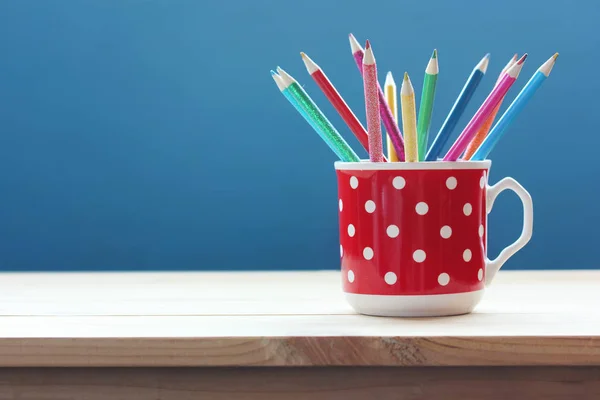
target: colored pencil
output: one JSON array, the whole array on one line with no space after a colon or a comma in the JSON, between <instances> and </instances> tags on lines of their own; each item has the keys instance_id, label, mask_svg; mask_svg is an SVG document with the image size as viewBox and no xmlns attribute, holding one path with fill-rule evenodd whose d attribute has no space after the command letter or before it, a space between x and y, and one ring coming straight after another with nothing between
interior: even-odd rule
<instances>
[{"instance_id":1,"label":"colored pencil","mask_svg":"<svg viewBox=\"0 0 600 400\"><path fill-rule=\"evenodd\" d=\"M271 73L279 89L292 104L327 144L340 160L348 162L358 162L361 160L341 136L309 96L294 78L278 67L278 74L271 70Z\"/></svg>"},{"instance_id":2,"label":"colored pencil","mask_svg":"<svg viewBox=\"0 0 600 400\"><path fill-rule=\"evenodd\" d=\"M365 55L363 59L363 71L364 91L366 110L367 124L369 143L369 157L372 162L383 162L383 156L381 122L379 112L380 107L377 89L378 85L376 61L369 41L367 39Z\"/></svg>"},{"instance_id":3,"label":"colored pencil","mask_svg":"<svg viewBox=\"0 0 600 400\"><path fill-rule=\"evenodd\" d=\"M497 122L490 132L471 158L471 160L484 160L489 154L500 139L510 124L522 110L545 81L549 75L559 54L555 53L553 56L540 66Z\"/></svg>"},{"instance_id":4,"label":"colored pencil","mask_svg":"<svg viewBox=\"0 0 600 400\"><path fill-rule=\"evenodd\" d=\"M468 145L464 155L462 158L465 160L469 160L472 156L476 150L481 144L489 132L492 125L505 97L503 97L482 126L478 131L475 136ZM497 79L495 85L498 85L504 73L516 63L518 56L516 53L502 70Z\"/></svg>"},{"instance_id":5,"label":"colored pencil","mask_svg":"<svg viewBox=\"0 0 600 400\"><path fill-rule=\"evenodd\" d=\"M387 104L385 97L378 82L377 86L378 90L379 104L380 109L379 112L387 133L389 135L400 161L404 161L405 157L404 150L404 141L402 135L398 126L394 119L390 109ZM358 42L352 34L349 35L351 49L355 62L362 76L363 74L363 65L364 51Z\"/></svg>"},{"instance_id":6,"label":"colored pencil","mask_svg":"<svg viewBox=\"0 0 600 400\"><path fill-rule=\"evenodd\" d=\"M494 88L476 112L468 124L443 158L444 161L456 161L461 154L488 117L500 100L507 92L517 79L527 55L525 53L517 62L514 66L509 69L503 76L500 82Z\"/></svg>"},{"instance_id":7,"label":"colored pencil","mask_svg":"<svg viewBox=\"0 0 600 400\"><path fill-rule=\"evenodd\" d=\"M423 161L426 153L428 142L429 133L434 102L436 86L439 68L438 65L437 50L434 50L426 68L422 91L421 100L419 108L417 129L419 161Z\"/></svg>"},{"instance_id":8,"label":"colored pencil","mask_svg":"<svg viewBox=\"0 0 600 400\"><path fill-rule=\"evenodd\" d=\"M489 61L489 54L486 54L480 62L475 67L468 78L459 95L431 145L425 157L425 161L436 161L440 155L450 136L460 119L479 84L487 69Z\"/></svg>"},{"instance_id":9,"label":"colored pencil","mask_svg":"<svg viewBox=\"0 0 600 400\"><path fill-rule=\"evenodd\" d=\"M359 120L325 74L321 67L314 62L310 57L301 51L301 56L306 67L310 75L325 95L352 132L356 137L364 148L368 151L369 145L367 132Z\"/></svg>"},{"instance_id":10,"label":"colored pencil","mask_svg":"<svg viewBox=\"0 0 600 400\"><path fill-rule=\"evenodd\" d=\"M406 162L415 162L419 161L418 156L418 142L417 131L416 108L414 89L407 72L405 72L403 81L400 92L401 102L402 118L404 134L405 146Z\"/></svg>"},{"instance_id":11,"label":"colored pencil","mask_svg":"<svg viewBox=\"0 0 600 400\"><path fill-rule=\"evenodd\" d=\"M384 91L386 99L387 104L391 111L394 119L397 124L398 122L397 95L397 90L396 85L391 72L388 72L385 80L384 87ZM389 134L386 134L386 144L389 161L394 162L400 161L399 160L390 137Z\"/></svg>"}]
</instances>

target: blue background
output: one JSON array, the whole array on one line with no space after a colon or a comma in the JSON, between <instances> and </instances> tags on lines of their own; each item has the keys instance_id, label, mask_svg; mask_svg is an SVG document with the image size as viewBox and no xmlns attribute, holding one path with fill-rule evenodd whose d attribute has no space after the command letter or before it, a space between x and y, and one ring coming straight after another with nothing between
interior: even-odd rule
<instances>
[{"instance_id":1,"label":"blue background","mask_svg":"<svg viewBox=\"0 0 600 400\"><path fill-rule=\"evenodd\" d=\"M494 151L491 183L511 175L529 190L534 200L535 219L533 240L504 266L509 269L594 268L598 257L597 230L599 225L597 148L600 142L596 124L600 84L594 71L599 61L597 20L600 2L589 0L575 2L506 0L502 2L432 0L425 2L371 1L366 9L361 1L305 0L301 1L89 0L0 1L0 266L1 270L76 269L335 269L339 267L336 185L332 153L276 89L268 71L279 65L298 79L362 157L366 155L308 75L298 53L303 50L323 68L358 116L365 121L361 79L349 50L347 35L352 31L361 42L371 39L379 66L381 83L389 69L399 78L406 69L420 94L423 71L433 48L439 49L440 72L432 128L435 134L474 65L489 51L492 55L489 70L459 127L464 127L493 84L502 67L515 52L530 54L520 79L507 96L512 99L539 65L558 50L561 54L551 76ZM494 256L520 233L522 208L515 195L502 195L490 217L490 256Z\"/></svg>"}]
</instances>

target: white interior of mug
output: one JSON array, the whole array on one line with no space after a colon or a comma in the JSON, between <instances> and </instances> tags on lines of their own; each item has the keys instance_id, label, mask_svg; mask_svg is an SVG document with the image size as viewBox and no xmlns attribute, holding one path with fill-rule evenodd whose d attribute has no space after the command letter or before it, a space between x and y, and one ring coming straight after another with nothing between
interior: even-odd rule
<instances>
[{"instance_id":1,"label":"white interior of mug","mask_svg":"<svg viewBox=\"0 0 600 400\"><path fill-rule=\"evenodd\" d=\"M489 169L491 165L491 160L475 161L457 161L453 162L443 161L405 162L372 162L369 160L362 160L359 162L347 162L337 161L334 164L336 170L437 170L482 169Z\"/></svg>"}]
</instances>

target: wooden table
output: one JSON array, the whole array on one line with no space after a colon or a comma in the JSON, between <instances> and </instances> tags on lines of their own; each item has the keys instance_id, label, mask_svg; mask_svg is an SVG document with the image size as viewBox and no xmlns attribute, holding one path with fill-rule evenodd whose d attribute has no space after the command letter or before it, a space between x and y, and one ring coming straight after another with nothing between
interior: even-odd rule
<instances>
[{"instance_id":1,"label":"wooden table","mask_svg":"<svg viewBox=\"0 0 600 400\"><path fill-rule=\"evenodd\" d=\"M0 274L0 399L179 399L391 399L600 399L600 271L500 272L474 314L446 318L398 319L356 315L342 297L339 272L310 272L187 273L84 273Z\"/></svg>"}]
</instances>

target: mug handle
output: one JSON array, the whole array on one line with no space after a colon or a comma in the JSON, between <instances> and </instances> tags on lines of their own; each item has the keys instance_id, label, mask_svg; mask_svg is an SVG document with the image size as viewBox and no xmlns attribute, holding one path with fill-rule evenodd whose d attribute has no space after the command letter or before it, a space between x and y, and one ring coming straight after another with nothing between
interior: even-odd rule
<instances>
[{"instance_id":1,"label":"mug handle","mask_svg":"<svg viewBox=\"0 0 600 400\"><path fill-rule=\"evenodd\" d=\"M523 205L523 227L520 237L513 243L502 250L495 260L489 260L486 255L486 272L485 285L488 286L492 281L496 274L505 262L518 251L526 245L532 236L533 220L533 207L531 195L514 179L507 177L501 180L494 185L487 188L486 211L489 214L498 195L504 190L509 189L515 192L519 197Z\"/></svg>"}]
</instances>

